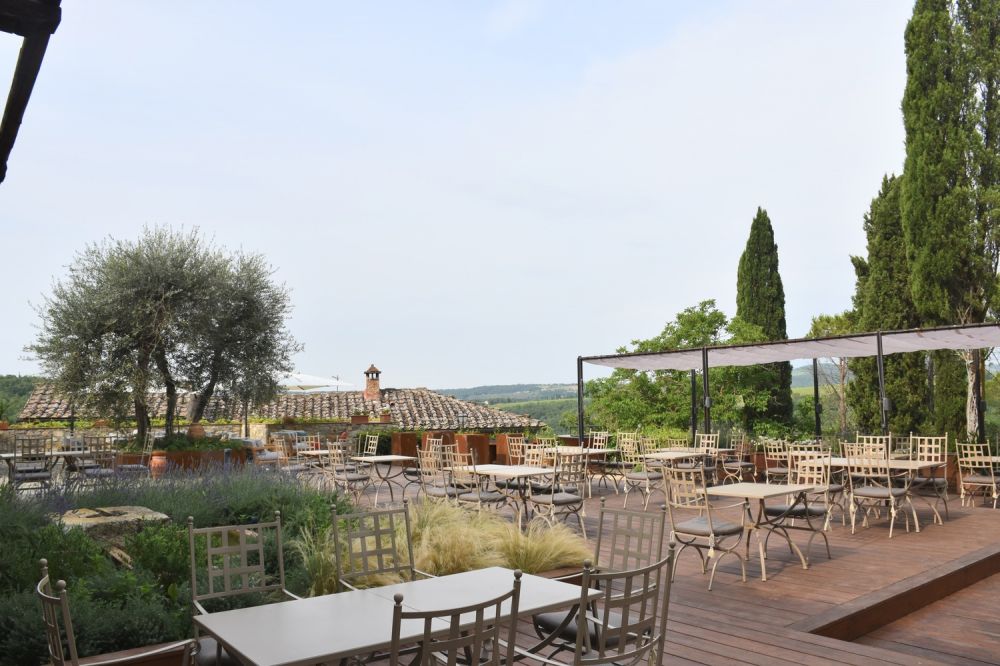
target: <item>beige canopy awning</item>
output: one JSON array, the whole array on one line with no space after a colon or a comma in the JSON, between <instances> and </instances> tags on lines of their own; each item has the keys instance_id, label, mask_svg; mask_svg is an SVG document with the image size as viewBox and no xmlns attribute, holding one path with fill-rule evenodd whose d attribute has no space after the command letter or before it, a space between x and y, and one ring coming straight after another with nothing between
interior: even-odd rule
<instances>
[{"instance_id":1,"label":"beige canopy awning","mask_svg":"<svg viewBox=\"0 0 1000 666\"><path fill-rule=\"evenodd\" d=\"M583 362L606 367L639 370L700 370L703 366L703 352L707 351L708 367L733 366L746 366L803 359L857 357L874 356L878 355L878 336L882 338L882 351L884 355L904 352L976 349L1000 347L1000 324L989 323L925 329L918 329L814 338L807 338L751 344L717 346L650 353L632 353L581 357Z\"/></svg>"}]
</instances>

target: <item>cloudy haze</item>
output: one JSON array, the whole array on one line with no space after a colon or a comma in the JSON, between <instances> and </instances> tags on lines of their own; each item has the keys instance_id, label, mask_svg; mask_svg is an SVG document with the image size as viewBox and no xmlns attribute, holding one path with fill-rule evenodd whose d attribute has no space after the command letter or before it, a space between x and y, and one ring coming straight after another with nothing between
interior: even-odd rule
<instances>
[{"instance_id":1,"label":"cloudy haze","mask_svg":"<svg viewBox=\"0 0 1000 666\"><path fill-rule=\"evenodd\" d=\"M0 191L5 305L0 335L0 374L36 371L22 350L35 336L36 305L83 245L109 236L134 238L145 223L197 227L223 246L264 253L293 293L292 332L306 347L296 360L299 371L360 381L372 361L383 370L383 386L455 387L482 384L574 381L576 355L606 353L635 338L655 335L679 310L711 297L733 315L737 264L757 205L767 209L773 223L785 288L789 336L805 335L812 316L849 308L854 279L848 255L865 253L861 220L885 173L902 170L903 132L899 106L905 80L903 33L912 2L726 2L710 3L522 1L405 3L104 1L64 2L62 23L53 37ZM5 79L13 69L19 40L0 34L0 67Z\"/></svg>"}]
</instances>

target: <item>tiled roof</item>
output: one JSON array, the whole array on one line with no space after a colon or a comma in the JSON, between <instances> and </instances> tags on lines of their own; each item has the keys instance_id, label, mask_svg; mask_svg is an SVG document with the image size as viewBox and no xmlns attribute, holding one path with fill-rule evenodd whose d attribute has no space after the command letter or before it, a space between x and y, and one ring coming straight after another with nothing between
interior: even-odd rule
<instances>
[{"instance_id":1,"label":"tiled roof","mask_svg":"<svg viewBox=\"0 0 1000 666\"><path fill-rule=\"evenodd\" d=\"M544 425L538 420L445 396L423 388L413 389L390 389L380 390L380 400L365 400L362 391L350 391L282 394L274 401L255 410L252 415L272 419L288 417L311 419L347 419L358 410L375 415L380 414L384 406L389 408L393 424L404 429L486 429L493 430L534 428ZM47 384L39 384L20 413L20 419L30 421L70 419L70 404ZM240 405L214 396L205 414L206 420L241 418ZM166 401L163 393L149 395L151 412L155 416L162 417L165 413ZM195 394L186 393L179 396L178 415L188 415ZM460 423L459 415L465 413L465 420ZM77 412L76 417L85 416Z\"/></svg>"}]
</instances>

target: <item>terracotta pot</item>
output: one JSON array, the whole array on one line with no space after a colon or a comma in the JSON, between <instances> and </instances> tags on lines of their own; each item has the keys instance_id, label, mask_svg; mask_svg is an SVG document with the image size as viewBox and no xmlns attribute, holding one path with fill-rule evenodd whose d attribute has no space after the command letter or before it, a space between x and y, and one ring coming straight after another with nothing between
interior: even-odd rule
<instances>
[{"instance_id":1,"label":"terracotta pot","mask_svg":"<svg viewBox=\"0 0 1000 666\"><path fill-rule=\"evenodd\" d=\"M159 450L155 450L151 452L150 465L150 473L153 478L160 478L166 471L169 465L166 451Z\"/></svg>"},{"instance_id":2,"label":"terracotta pot","mask_svg":"<svg viewBox=\"0 0 1000 666\"><path fill-rule=\"evenodd\" d=\"M387 413L382 413L384 414L380 414L380 422L384 423L388 423L391 422L391 414Z\"/></svg>"},{"instance_id":3,"label":"terracotta pot","mask_svg":"<svg viewBox=\"0 0 1000 666\"><path fill-rule=\"evenodd\" d=\"M188 427L187 434L188 438L193 440L198 439L204 438L206 433L204 426L200 424L193 424Z\"/></svg>"},{"instance_id":4,"label":"terracotta pot","mask_svg":"<svg viewBox=\"0 0 1000 666\"><path fill-rule=\"evenodd\" d=\"M361 424L365 424L369 422L369 415L351 415L351 424L354 425Z\"/></svg>"},{"instance_id":5,"label":"terracotta pot","mask_svg":"<svg viewBox=\"0 0 1000 666\"><path fill-rule=\"evenodd\" d=\"M0 421L0 431L5 431L9 429L9 422L5 420L4 421Z\"/></svg>"}]
</instances>

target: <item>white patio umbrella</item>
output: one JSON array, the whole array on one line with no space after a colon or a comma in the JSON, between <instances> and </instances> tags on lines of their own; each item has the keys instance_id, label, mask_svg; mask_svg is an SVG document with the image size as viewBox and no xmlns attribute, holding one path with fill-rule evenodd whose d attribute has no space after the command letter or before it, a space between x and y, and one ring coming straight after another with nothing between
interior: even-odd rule
<instances>
[{"instance_id":1,"label":"white patio umbrella","mask_svg":"<svg viewBox=\"0 0 1000 666\"><path fill-rule=\"evenodd\" d=\"M284 373L278 376L278 384L287 392L293 393L310 392L319 392L333 390L337 390L342 387L346 387L353 386L353 384L338 379L334 377L327 377L312 375L301 373Z\"/></svg>"}]
</instances>

